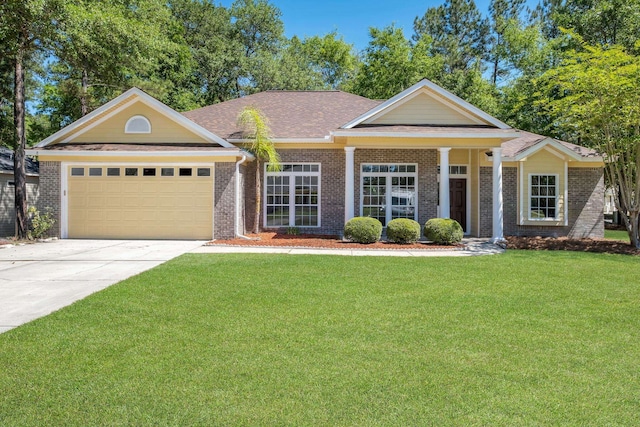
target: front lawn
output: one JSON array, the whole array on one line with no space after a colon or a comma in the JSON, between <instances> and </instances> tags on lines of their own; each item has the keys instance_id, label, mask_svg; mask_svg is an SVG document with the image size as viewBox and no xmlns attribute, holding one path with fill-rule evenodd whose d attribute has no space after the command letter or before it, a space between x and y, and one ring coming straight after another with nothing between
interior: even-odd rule
<instances>
[{"instance_id":1,"label":"front lawn","mask_svg":"<svg viewBox=\"0 0 640 427\"><path fill-rule=\"evenodd\" d=\"M403 258L271 255L186 255L114 286L47 317L0 335L0 426L177 425L363 425L465 425L594 425L640 425L640 292L637 257L566 252L508 251L505 255L470 258Z\"/></svg>"},{"instance_id":2,"label":"front lawn","mask_svg":"<svg viewBox=\"0 0 640 427\"><path fill-rule=\"evenodd\" d=\"M605 239L612 240L617 240L629 243L629 235L626 230L615 230L605 229Z\"/></svg>"}]
</instances>

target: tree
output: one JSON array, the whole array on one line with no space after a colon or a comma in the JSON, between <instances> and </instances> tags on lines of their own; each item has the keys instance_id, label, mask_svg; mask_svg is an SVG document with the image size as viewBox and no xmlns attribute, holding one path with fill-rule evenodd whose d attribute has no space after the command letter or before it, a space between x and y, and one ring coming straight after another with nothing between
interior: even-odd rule
<instances>
[{"instance_id":1,"label":"tree","mask_svg":"<svg viewBox=\"0 0 640 427\"><path fill-rule=\"evenodd\" d=\"M271 139L267 118L257 108L248 106L244 108L238 116L238 123L244 130L244 137L252 142L248 150L256 157L255 193L256 197L254 228L254 233L258 233L260 229L261 199L261 177L262 165L266 160L269 171L276 171L280 169L280 158Z\"/></svg>"},{"instance_id":2,"label":"tree","mask_svg":"<svg viewBox=\"0 0 640 427\"><path fill-rule=\"evenodd\" d=\"M320 75L324 87L330 89L337 89L341 87L354 77L357 63L357 58L354 52L353 45L347 43L335 31L321 37L317 36L308 37L303 40L301 46L301 52L307 59L308 64L307 68L311 71Z\"/></svg>"},{"instance_id":3,"label":"tree","mask_svg":"<svg viewBox=\"0 0 640 427\"><path fill-rule=\"evenodd\" d=\"M0 4L0 46L3 46L2 53L8 57L13 66L13 114L15 130L14 149L14 172L17 237L22 239L28 236L26 179L25 164L26 133L25 66L33 55L40 50L47 48L55 37L56 19L59 15L60 5L56 0L7 0Z\"/></svg>"},{"instance_id":4,"label":"tree","mask_svg":"<svg viewBox=\"0 0 640 427\"><path fill-rule=\"evenodd\" d=\"M426 54L427 49L419 43L420 49L414 51L409 41L405 38L401 29L392 25L381 29L370 27L370 40L361 58L361 64L354 80L349 90L359 95L374 99L387 99L416 83L423 77L429 67L437 60Z\"/></svg>"},{"instance_id":5,"label":"tree","mask_svg":"<svg viewBox=\"0 0 640 427\"><path fill-rule=\"evenodd\" d=\"M507 44L509 40L507 34L513 26L520 27L520 16L523 11L524 5L524 0L491 0L489 7L490 21L490 28L491 30L489 38L490 49L488 58L491 65L491 80L494 86L498 84L498 79L508 74L508 66L503 63L507 59L509 47Z\"/></svg>"},{"instance_id":6,"label":"tree","mask_svg":"<svg viewBox=\"0 0 640 427\"><path fill-rule=\"evenodd\" d=\"M443 57L445 61L445 71L449 73L458 70L466 70L472 67L475 62L486 56L489 28L488 20L482 17L473 0L445 0L444 4L427 9L423 17L417 17L414 21L414 33L413 40L417 41L426 35L430 37L432 41L431 46L432 52Z\"/></svg>"},{"instance_id":7,"label":"tree","mask_svg":"<svg viewBox=\"0 0 640 427\"><path fill-rule=\"evenodd\" d=\"M582 41L580 50L570 52L560 66L552 69L543 75L541 85L545 89L540 95L539 104L545 105L548 96L553 99L547 104L557 133L561 133L568 139L595 148L605 156L605 176L607 183L618 190L615 199L616 205L623 219L633 246L640 248L639 222L640 216L640 104L640 58L632 55L619 46L608 48L589 45Z\"/></svg>"}]
</instances>

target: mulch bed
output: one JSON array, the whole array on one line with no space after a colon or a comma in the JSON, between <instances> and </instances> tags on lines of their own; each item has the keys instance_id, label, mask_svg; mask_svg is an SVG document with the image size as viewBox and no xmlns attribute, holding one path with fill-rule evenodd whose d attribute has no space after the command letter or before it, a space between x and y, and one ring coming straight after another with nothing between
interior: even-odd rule
<instances>
[{"instance_id":1,"label":"mulch bed","mask_svg":"<svg viewBox=\"0 0 640 427\"><path fill-rule=\"evenodd\" d=\"M237 239L217 240L207 243L207 245L251 246L260 247L293 247L343 249L371 249L404 250L409 249L436 250L456 250L463 249L464 245L447 246L437 245L430 242L419 242L411 244L396 244L382 241L371 244L361 244L342 241L337 236L317 235L288 235L271 232L247 235L254 240ZM601 239L574 239L562 238L520 237L508 236L507 241L507 248L531 250L558 250L617 254L640 255L640 251L625 242Z\"/></svg>"},{"instance_id":2,"label":"mulch bed","mask_svg":"<svg viewBox=\"0 0 640 427\"><path fill-rule=\"evenodd\" d=\"M397 244L382 241L370 244L361 244L342 241L337 236L317 235L292 235L280 234L273 232L264 233L250 234L246 236L256 240L235 239L217 240L207 243L207 245L255 246L264 247L293 247L316 248L343 249L400 249L404 250L408 249L439 250L456 250L464 248L464 245L455 245L449 246L437 245L430 242L418 242L411 244Z\"/></svg>"},{"instance_id":3,"label":"mulch bed","mask_svg":"<svg viewBox=\"0 0 640 427\"><path fill-rule=\"evenodd\" d=\"M507 248L533 250L558 250L588 252L635 255L640 255L640 251L632 246L628 243L614 240L598 239L569 239L564 237L556 238L526 237L522 237L506 236Z\"/></svg>"}]
</instances>

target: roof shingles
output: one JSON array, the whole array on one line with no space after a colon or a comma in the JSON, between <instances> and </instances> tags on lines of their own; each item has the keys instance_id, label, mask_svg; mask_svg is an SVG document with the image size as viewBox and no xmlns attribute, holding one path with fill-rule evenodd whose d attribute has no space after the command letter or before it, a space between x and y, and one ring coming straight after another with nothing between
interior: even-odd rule
<instances>
[{"instance_id":1,"label":"roof shingles","mask_svg":"<svg viewBox=\"0 0 640 427\"><path fill-rule=\"evenodd\" d=\"M226 139L242 139L242 130L237 124L237 117L245 106L252 106L259 109L267 116L272 133L273 138L279 139L296 138L304 139L311 138L325 138L331 132L381 103L377 101L340 91L266 91L183 113L186 117L215 134Z\"/></svg>"}]
</instances>

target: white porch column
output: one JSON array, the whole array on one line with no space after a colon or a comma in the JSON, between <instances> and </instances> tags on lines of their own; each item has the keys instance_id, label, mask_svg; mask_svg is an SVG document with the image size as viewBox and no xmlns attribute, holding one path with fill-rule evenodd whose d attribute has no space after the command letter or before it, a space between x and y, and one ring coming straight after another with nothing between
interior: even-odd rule
<instances>
[{"instance_id":1,"label":"white porch column","mask_svg":"<svg viewBox=\"0 0 640 427\"><path fill-rule=\"evenodd\" d=\"M438 149L440 153L440 187L439 185L440 192L440 218L450 218L450 201L449 178L449 151L452 149L448 147L443 147Z\"/></svg>"},{"instance_id":2,"label":"white porch column","mask_svg":"<svg viewBox=\"0 0 640 427\"><path fill-rule=\"evenodd\" d=\"M493 219L492 242L496 243L504 241L503 230L503 206L502 183L502 148L496 147L492 148L493 170Z\"/></svg>"},{"instance_id":3,"label":"white porch column","mask_svg":"<svg viewBox=\"0 0 640 427\"><path fill-rule=\"evenodd\" d=\"M355 186L354 181L355 177L354 166L354 155L355 147L345 147L345 196L345 223L355 216L354 211L354 188Z\"/></svg>"}]
</instances>

